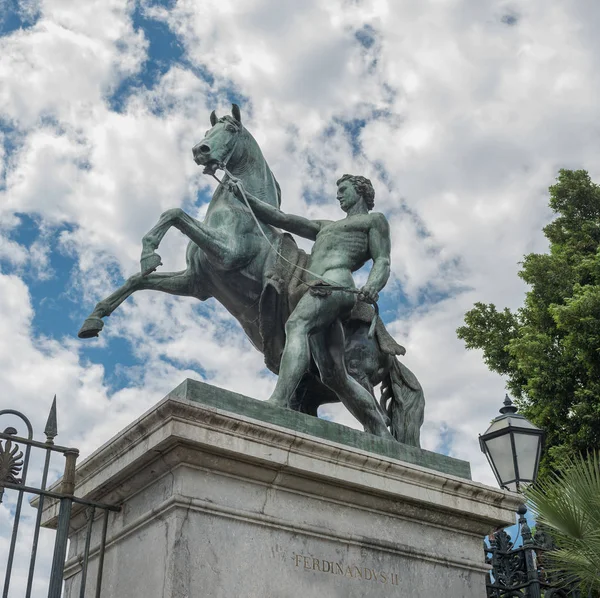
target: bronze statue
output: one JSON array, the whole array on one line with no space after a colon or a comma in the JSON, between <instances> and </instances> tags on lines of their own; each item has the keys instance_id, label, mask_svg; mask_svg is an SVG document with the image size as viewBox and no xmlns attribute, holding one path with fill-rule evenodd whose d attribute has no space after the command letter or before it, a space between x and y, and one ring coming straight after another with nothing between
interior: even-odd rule
<instances>
[{"instance_id":1,"label":"bronze statue","mask_svg":"<svg viewBox=\"0 0 600 598\"><path fill-rule=\"evenodd\" d=\"M218 168L226 168L228 174L213 194L204 221L200 222L178 208L166 211L142 242L141 272L130 277L122 287L98 303L79 331L80 338L90 338L98 335L104 324L102 318L110 315L125 299L138 290L154 290L205 300L213 296L238 320L254 346L264 354L267 367L278 374L286 341L286 323L306 294L307 284L315 284L306 271L310 257L299 249L291 236L265 223L257 222L251 210L239 200L231 184L238 181L248 195L278 211L282 192L256 141L242 124L240 110L235 104L231 114L218 119L214 111L210 117L211 127L204 139L193 148L194 160L209 174L214 174ZM419 432L423 419L424 401L422 388L412 373L396 358L405 351L389 334L380 320L374 322L375 310L362 300L355 303L355 294L336 291L337 303L341 299L343 306L332 310L331 322L342 320L345 338L344 355L336 358L335 365L338 378L343 362L353 382L341 382L354 388L356 382L372 396L374 386L382 384L381 406L390 421L392 435L401 442L419 447ZM338 395L322 382L315 364L311 361L287 404L290 408L316 416L319 405L340 400ZM170 227L176 227L190 239L186 255L187 268L179 272L153 272L160 264L160 256L155 252ZM350 407L353 413L369 431L385 436L380 420L375 423L374 409L370 406L365 417L363 411ZM336 282L353 287L350 274L358 257L352 257L343 270L348 272L340 279L329 269L325 272ZM382 277L378 274L363 294L374 299L379 283L387 281L387 273ZM382 215L353 214L353 220L376 218L383 225ZM364 241L364 258L374 249ZM352 195L356 186L349 182L347 192ZM322 228L321 236L328 226L344 225L330 222ZM373 323L375 332L371 339L368 333Z\"/></svg>"}]
</instances>

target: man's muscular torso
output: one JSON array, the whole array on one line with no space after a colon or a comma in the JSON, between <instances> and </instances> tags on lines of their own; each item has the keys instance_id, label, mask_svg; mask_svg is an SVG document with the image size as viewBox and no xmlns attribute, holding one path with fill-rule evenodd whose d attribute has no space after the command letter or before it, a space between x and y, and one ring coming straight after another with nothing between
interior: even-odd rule
<instances>
[{"instance_id":1,"label":"man's muscular torso","mask_svg":"<svg viewBox=\"0 0 600 598\"><path fill-rule=\"evenodd\" d=\"M321 275L328 280L332 280L346 286L355 287L351 274L362 267L368 260L372 258L369 241L370 234L373 228L381 228L381 221L384 216L379 213L351 215L340 221L321 221L321 228L317 235L311 252L309 268L312 272Z\"/></svg>"}]
</instances>

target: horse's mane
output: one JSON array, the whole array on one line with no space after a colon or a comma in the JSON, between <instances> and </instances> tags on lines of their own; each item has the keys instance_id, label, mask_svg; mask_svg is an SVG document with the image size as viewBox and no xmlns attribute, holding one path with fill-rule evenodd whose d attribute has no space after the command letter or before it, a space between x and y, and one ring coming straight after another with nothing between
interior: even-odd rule
<instances>
[{"instance_id":1,"label":"horse's mane","mask_svg":"<svg viewBox=\"0 0 600 598\"><path fill-rule=\"evenodd\" d=\"M237 127L242 127L242 131L253 141L262 155L262 150L251 133L242 125L231 116L229 115L225 115L219 120L225 121ZM282 206L281 205L281 188L276 178L263 155L263 159L273 179L276 188L277 196L278 207Z\"/></svg>"}]
</instances>

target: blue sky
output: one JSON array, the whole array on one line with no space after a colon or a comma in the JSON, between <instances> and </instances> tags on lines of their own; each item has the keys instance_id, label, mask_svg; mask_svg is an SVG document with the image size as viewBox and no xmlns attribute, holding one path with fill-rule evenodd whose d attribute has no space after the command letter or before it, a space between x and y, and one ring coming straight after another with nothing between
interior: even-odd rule
<instances>
[{"instance_id":1,"label":"blue sky","mask_svg":"<svg viewBox=\"0 0 600 598\"><path fill-rule=\"evenodd\" d=\"M541 229L550 219L546 191L561 167L585 168L599 181L597 108L600 43L593 26L600 9L590 2L457 0L415 2L383 0L306 0L301 7L289 0L224 0L152 2L87 1L76 6L63 0L0 0L0 362L1 408L21 406L41 433L52 396L57 393L61 443L78 445L85 456L142 413L188 376L260 398L268 398L275 381L232 317L219 304L138 292L109 317L99 340L80 341L75 334L95 305L139 269L141 239L166 208L181 207L201 219L214 186L191 160L191 149L208 128L210 111L225 114L233 101L241 106L244 123L258 141L282 188L282 209L316 218L339 218L334 181L345 171L370 177L376 189L376 209L386 213L392 229L392 276L380 302L383 318L407 352L404 360L425 387L427 407L422 446L471 460L475 480L494 482L476 441L504 400L504 382L485 370L480 355L466 351L453 332L475 300L518 308L525 289L517 274L517 263L526 252L547 250ZM186 239L172 230L160 246L165 271L184 267ZM340 405L324 411L324 416L348 425L358 425Z\"/></svg>"}]
</instances>

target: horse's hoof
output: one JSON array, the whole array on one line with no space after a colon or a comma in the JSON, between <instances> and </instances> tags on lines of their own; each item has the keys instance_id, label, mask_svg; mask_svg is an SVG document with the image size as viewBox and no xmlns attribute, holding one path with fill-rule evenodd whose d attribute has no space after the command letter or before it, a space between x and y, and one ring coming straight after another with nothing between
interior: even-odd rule
<instances>
[{"instance_id":1,"label":"horse's hoof","mask_svg":"<svg viewBox=\"0 0 600 598\"><path fill-rule=\"evenodd\" d=\"M78 333L78 337L84 339L97 337L102 329L104 325L103 319L93 316L86 319Z\"/></svg>"},{"instance_id":2,"label":"horse's hoof","mask_svg":"<svg viewBox=\"0 0 600 598\"><path fill-rule=\"evenodd\" d=\"M141 258L141 270L142 276L146 276L151 273L155 271L158 267L162 265L161 256L155 253L153 253L148 255Z\"/></svg>"}]
</instances>

